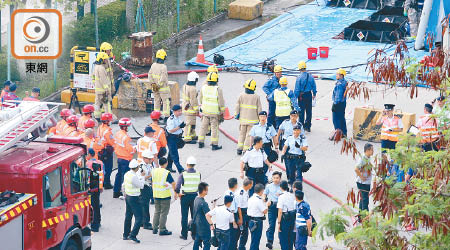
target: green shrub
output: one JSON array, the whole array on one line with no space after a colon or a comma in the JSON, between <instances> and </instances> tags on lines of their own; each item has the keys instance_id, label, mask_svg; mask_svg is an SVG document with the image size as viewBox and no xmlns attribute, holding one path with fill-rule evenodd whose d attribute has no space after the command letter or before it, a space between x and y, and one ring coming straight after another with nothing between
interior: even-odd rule
<instances>
[{"instance_id":1,"label":"green shrub","mask_svg":"<svg viewBox=\"0 0 450 250\"><path fill-rule=\"evenodd\" d=\"M126 2L121 1L117 1L98 8L98 32L100 44L105 41L111 42L113 40L129 33L126 23L125 6ZM66 52L70 50L74 46L91 46L95 47L95 33L94 16L89 13L81 21L75 22L67 26L66 32L64 32L64 43Z\"/></svg>"}]
</instances>

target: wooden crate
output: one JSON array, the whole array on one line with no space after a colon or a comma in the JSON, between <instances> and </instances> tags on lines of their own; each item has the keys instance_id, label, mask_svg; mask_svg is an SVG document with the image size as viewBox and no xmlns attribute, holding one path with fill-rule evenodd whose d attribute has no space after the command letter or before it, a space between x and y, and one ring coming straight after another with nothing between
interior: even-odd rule
<instances>
[{"instance_id":1,"label":"wooden crate","mask_svg":"<svg viewBox=\"0 0 450 250\"><path fill-rule=\"evenodd\" d=\"M228 13L228 17L232 19L234 19L249 20L247 21L253 20L258 17L262 15L263 9L263 2L259 0L237 0L229 4Z\"/></svg>"},{"instance_id":2,"label":"wooden crate","mask_svg":"<svg viewBox=\"0 0 450 250\"><path fill-rule=\"evenodd\" d=\"M356 107L354 112L353 127L353 138L360 140L374 142L380 142L381 125L377 126L376 122L382 114L383 110L369 107ZM395 111L394 114L402 119L403 127L404 125L403 133L407 132L411 125L416 125L416 114L411 113L407 113L399 111Z\"/></svg>"}]
</instances>

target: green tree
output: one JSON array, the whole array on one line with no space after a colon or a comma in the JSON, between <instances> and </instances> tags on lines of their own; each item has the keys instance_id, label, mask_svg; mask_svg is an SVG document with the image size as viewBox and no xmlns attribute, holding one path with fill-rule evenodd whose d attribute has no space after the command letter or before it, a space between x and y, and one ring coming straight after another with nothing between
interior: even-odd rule
<instances>
[{"instance_id":1,"label":"green tree","mask_svg":"<svg viewBox=\"0 0 450 250\"><path fill-rule=\"evenodd\" d=\"M410 134L402 136L398 142L395 150L389 150L386 155L379 156L374 168L375 176L370 194L375 202L375 208L368 213L360 212L361 222L353 226L348 222L348 217L359 213L350 214L345 210L340 208L322 216L320 221L314 232L315 237L331 236L350 249L449 249L450 243L450 194L449 190L450 170L450 102L448 98L440 113L433 115L439 122L440 130L442 134L439 145L440 150L425 152L420 147L420 136L416 138ZM416 97L418 84L424 84L446 96L450 95L450 65L444 54L439 48L433 51L430 57L421 63L409 57L406 45L401 41L397 46L394 57L390 57L382 50L377 51L374 57L369 61L368 68L372 73L374 77L373 81L377 83L387 83L394 87L399 85L410 89L410 98ZM406 173L410 168L415 173L408 182L395 182L395 178L387 178L387 155ZM361 83L353 83L349 90L353 96L363 92L365 99L368 92ZM343 152L351 152L358 155L352 139L346 139L343 143ZM357 195L351 189L347 199L349 203L357 203ZM411 234L406 234L404 228L413 225L418 229ZM356 90L362 87L363 91Z\"/></svg>"}]
</instances>

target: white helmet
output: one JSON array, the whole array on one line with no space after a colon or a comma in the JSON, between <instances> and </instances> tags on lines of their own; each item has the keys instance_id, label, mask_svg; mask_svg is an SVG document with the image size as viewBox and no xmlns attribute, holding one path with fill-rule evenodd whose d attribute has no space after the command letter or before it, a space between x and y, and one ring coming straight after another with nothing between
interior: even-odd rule
<instances>
[{"instance_id":1,"label":"white helmet","mask_svg":"<svg viewBox=\"0 0 450 250\"><path fill-rule=\"evenodd\" d=\"M192 156L188 157L188 158L186 162L186 164L192 165L196 165L197 163L196 158Z\"/></svg>"},{"instance_id":2,"label":"white helmet","mask_svg":"<svg viewBox=\"0 0 450 250\"><path fill-rule=\"evenodd\" d=\"M194 71L192 71L188 74L187 78L187 81L191 81L193 82L199 79L199 75Z\"/></svg>"},{"instance_id":3,"label":"white helmet","mask_svg":"<svg viewBox=\"0 0 450 250\"><path fill-rule=\"evenodd\" d=\"M142 157L145 158L154 158L154 156L150 150L146 150L142 152Z\"/></svg>"},{"instance_id":4,"label":"white helmet","mask_svg":"<svg viewBox=\"0 0 450 250\"><path fill-rule=\"evenodd\" d=\"M129 164L129 168L131 169L135 169L136 168L140 166L138 165L140 165L136 159L132 159Z\"/></svg>"}]
</instances>

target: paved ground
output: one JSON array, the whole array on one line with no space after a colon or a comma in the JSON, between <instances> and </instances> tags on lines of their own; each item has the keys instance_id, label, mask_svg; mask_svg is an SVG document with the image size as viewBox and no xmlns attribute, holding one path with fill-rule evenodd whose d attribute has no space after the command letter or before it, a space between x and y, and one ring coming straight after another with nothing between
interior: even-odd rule
<instances>
[{"instance_id":1,"label":"paved ground","mask_svg":"<svg viewBox=\"0 0 450 250\"><path fill-rule=\"evenodd\" d=\"M306 158L312 163L313 167L304 177L327 190L340 199L345 201L347 192L350 188L355 187L355 176L353 169L355 162L350 156L340 154L341 144L335 145L326 139L332 130L331 113L331 98L334 81L317 81L318 89L317 105L313 110L313 123L312 132L307 134L308 141L310 145ZM170 249L188 249L192 247L192 240L184 241L178 238L180 231L180 206L179 201L172 200L172 206L168 221L168 228L173 231L175 235L162 237L154 236L150 231L142 230L138 236L143 242L139 245L121 239L125 205L123 201L116 199L112 199L112 192L108 190L102 194L102 227L99 233L94 234L93 241L94 249L121 249L128 247L135 249L153 249L163 247ZM203 180L210 184L210 192L207 199L211 200L223 194L227 179L231 177L239 177L239 158L235 153L236 145L221 134L219 143L223 146L223 150L212 152L208 146L203 149L198 149L197 145L188 145L180 151L182 164L191 154L199 160L198 169L202 174ZM370 101L366 102L362 100L348 100L347 121L350 136L352 129L353 111L356 106L372 105L381 109L383 102L397 103L397 108L407 112L415 112L422 115L423 103L431 101L437 94L430 90L420 89L419 99L410 100L404 89L383 91L383 86L369 85L373 92ZM243 90L242 85L245 80L252 78L256 80L258 84L257 93L262 96L261 86L268 77L258 74L220 73L220 85L223 89L227 106L233 109L239 94ZM311 205L313 214L319 219L322 212L326 212L337 205L336 203L311 187L305 186L306 199ZM136 112L118 111L119 117L132 116L136 127L141 130L149 121L148 114ZM238 121L234 120L224 121L221 127L234 136L238 136ZM314 243L309 241L309 249L323 249L323 245L330 244L337 249L344 249L331 239ZM293 87L294 78L289 77L290 87ZM364 142L357 142L358 148L362 149ZM264 249L265 237L263 237L260 249ZM263 100L263 108L267 109L267 104ZM205 75L201 75L200 83L204 80ZM374 147L379 148L379 143Z\"/></svg>"}]
</instances>

